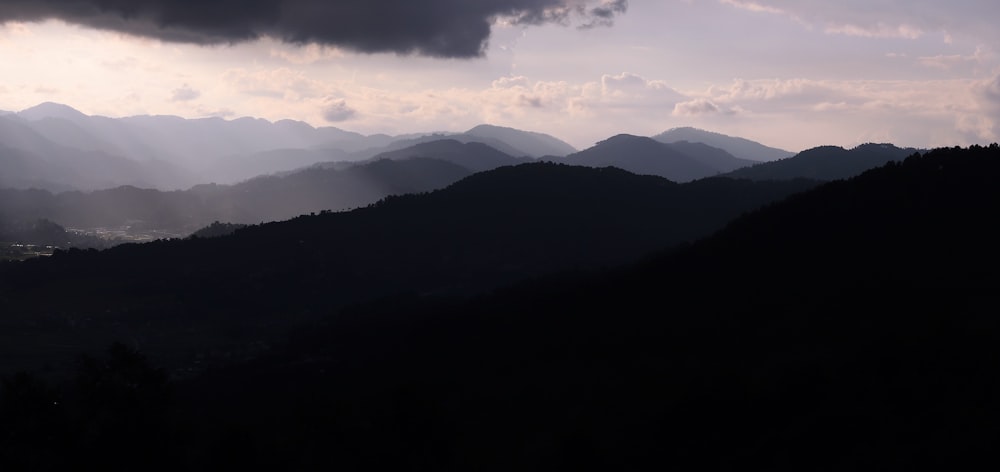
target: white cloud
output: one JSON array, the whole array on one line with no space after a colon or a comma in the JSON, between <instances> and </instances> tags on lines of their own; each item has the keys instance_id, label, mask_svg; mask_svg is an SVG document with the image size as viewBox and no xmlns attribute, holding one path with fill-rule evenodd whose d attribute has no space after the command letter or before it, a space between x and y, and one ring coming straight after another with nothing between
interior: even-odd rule
<instances>
[{"instance_id":1,"label":"white cloud","mask_svg":"<svg viewBox=\"0 0 1000 472\"><path fill-rule=\"evenodd\" d=\"M916 39L933 32L942 34L943 42L951 41L960 36L989 44L1000 38L994 20L998 11L995 0L952 0L945 2L938 0L888 0L882 1L860 0L844 0L833 2L822 0L720 0L721 3L752 11L784 15L807 24L821 27L824 31L834 34L883 38L895 38Z\"/></svg>"},{"instance_id":2,"label":"white cloud","mask_svg":"<svg viewBox=\"0 0 1000 472\"><path fill-rule=\"evenodd\" d=\"M699 98L693 100L676 104L673 111L673 115L678 116L693 116L711 114L717 114L723 112L718 105L708 99L703 98Z\"/></svg>"},{"instance_id":3,"label":"white cloud","mask_svg":"<svg viewBox=\"0 0 1000 472\"><path fill-rule=\"evenodd\" d=\"M261 68L250 70L242 68L229 69L223 75L223 81L238 92L253 96L281 99L293 101L317 97L323 95L325 87L322 82L312 79L303 71L281 67L273 69Z\"/></svg>"}]
</instances>

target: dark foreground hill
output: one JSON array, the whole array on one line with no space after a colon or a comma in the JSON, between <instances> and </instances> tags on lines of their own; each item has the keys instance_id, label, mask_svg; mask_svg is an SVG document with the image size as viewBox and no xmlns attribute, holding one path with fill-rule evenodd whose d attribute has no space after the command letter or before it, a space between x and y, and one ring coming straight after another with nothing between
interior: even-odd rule
<instances>
[{"instance_id":1,"label":"dark foreground hill","mask_svg":"<svg viewBox=\"0 0 1000 472\"><path fill-rule=\"evenodd\" d=\"M76 385L58 394L28 376L5 383L5 442L7 457L34 465L86 460L111 468L128 468L156 457L155 465L206 471L217 467L365 470L747 470L910 470L918 468L993 468L1000 381L1000 323L995 319L1000 252L995 244L1000 232L989 218L1000 209L1000 191L991 181L1000 169L1000 147L939 150L807 192L740 218L714 237L650 259L636 268L597 275L564 276L525 284L467 301L429 296L398 297L337 312L256 361L203 375L170 389L164 378L123 345L113 349L108 362L85 361ZM8 434L39 422L62 435ZM123 400L111 407L93 401L114 395Z\"/></svg>"},{"instance_id":2,"label":"dark foreground hill","mask_svg":"<svg viewBox=\"0 0 1000 472\"><path fill-rule=\"evenodd\" d=\"M218 448L232 425L258 405L274 406L257 414L256 441L282 445L284 431L308 431L295 440L350 438L337 459L307 448L294 449L313 461L363 470L370 459L385 467L461 470L480 465L519 470L666 470L670 469L901 470L938 466L964 468L993 457L1000 401L994 394L1000 385L1000 324L996 319L1000 230L989 220L1000 208L1000 191L991 181L1000 168L1000 147L932 152L794 197L738 220L718 235L621 273L527 285L464 304L410 298L350 310L307 332L265 360L191 383L191 391L209 395L217 432L203 437ZM258 454L252 460L299 460L304 456ZM238 393L259 385L273 386L231 402Z\"/></svg>"},{"instance_id":3,"label":"dark foreground hill","mask_svg":"<svg viewBox=\"0 0 1000 472\"><path fill-rule=\"evenodd\" d=\"M735 170L725 175L735 178L746 178L756 180L773 180L805 178L828 181L853 177L867 170L881 166L891 161L899 161L917 152L914 148L900 148L890 144L877 144L869 143L848 150L837 146L823 146L807 150L788 158L754 165Z\"/></svg>"},{"instance_id":4,"label":"dark foreground hill","mask_svg":"<svg viewBox=\"0 0 1000 472\"><path fill-rule=\"evenodd\" d=\"M522 279L565 270L592 269L629 262L651 251L706 236L740 214L815 185L807 181L768 183L714 179L679 185L657 177L638 176L616 169L594 169L542 163L501 168L469 177L441 191L420 195L393 197L373 206L345 213L326 213L240 229L230 236L121 246L104 252L64 251L50 258L0 268L1 323L29 323L36 335L64 349L77 349L125 336L157 352L168 353L171 367L192 367L196 353L222 361L225 353L257 348L274 340L287 327L338 306L396 293L470 294ZM0 334L20 343L12 328ZM33 347L34 354L46 357L52 352Z\"/></svg>"},{"instance_id":5,"label":"dark foreground hill","mask_svg":"<svg viewBox=\"0 0 1000 472\"><path fill-rule=\"evenodd\" d=\"M995 468L1000 379L1000 324L996 319L1000 229L990 220L1000 209L1000 189L991 182L1000 168L1000 147L938 150L815 189L742 217L712 238L654 257L635 268L598 275L564 276L528 283L467 301L429 296L407 296L341 310L258 360L176 385L173 403L165 379L122 345L113 349L109 362L84 361L79 381L59 395L28 377L8 380L4 397L6 456L29 463L92 460L110 468L133 467L156 456L155 465L196 470L222 467L363 470L911 470L921 468ZM40 423L52 428L20 436L8 434ZM115 395L124 400L111 407L92 401Z\"/></svg>"}]
</instances>

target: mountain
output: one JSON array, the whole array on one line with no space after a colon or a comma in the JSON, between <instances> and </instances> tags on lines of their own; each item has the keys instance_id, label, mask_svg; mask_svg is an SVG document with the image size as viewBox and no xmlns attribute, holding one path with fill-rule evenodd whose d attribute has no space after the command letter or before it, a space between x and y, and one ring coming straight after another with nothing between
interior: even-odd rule
<instances>
[{"instance_id":1,"label":"mountain","mask_svg":"<svg viewBox=\"0 0 1000 472\"><path fill-rule=\"evenodd\" d=\"M475 172L490 170L503 166L520 164L531 160L523 157L515 157L500 151L490 145L474 141L464 142L449 138L418 143L402 149L384 152L374 156L373 160L387 159L392 160L400 160L421 157L447 161Z\"/></svg>"},{"instance_id":2,"label":"mountain","mask_svg":"<svg viewBox=\"0 0 1000 472\"><path fill-rule=\"evenodd\" d=\"M285 171L323 161L349 159L352 152L388 144L393 138L382 135L369 137L331 127L315 128L303 122L284 120L273 123L266 120L247 118L224 120L219 118L187 119L170 116L138 116L114 119L100 116L88 116L68 106L54 103L44 103L2 118L7 120L1 127L19 127L15 132L0 131L0 143L24 155L31 155L35 161L47 161L46 165L35 164L33 175L15 178L0 168L0 174L8 174L9 185L26 186L22 182L49 182L45 188L90 190L125 185L148 186L164 189L185 188L195 184L211 182L232 183L257 175ZM143 174L143 178L118 175L119 169L99 162L74 167L71 161L61 157L87 153L98 154L102 160L116 160L131 173ZM104 183L98 183L87 175L79 175L81 168L90 173L105 173Z\"/></svg>"},{"instance_id":3,"label":"mountain","mask_svg":"<svg viewBox=\"0 0 1000 472\"><path fill-rule=\"evenodd\" d=\"M167 163L160 161L140 162L94 148L88 149L75 148L54 142L36 131L21 119L13 115L0 117L0 186L20 188L36 187L57 190L76 188L95 189L125 184L143 186L158 186L174 181L184 175L183 171ZM81 139L77 133L67 132L65 136L67 140ZM57 120L71 128L76 125L64 120Z\"/></svg>"},{"instance_id":4,"label":"mountain","mask_svg":"<svg viewBox=\"0 0 1000 472\"><path fill-rule=\"evenodd\" d=\"M365 162L312 165L278 175L259 176L234 185L202 184L185 191L163 191L132 185L88 192L71 191L54 195L43 192L0 190L6 199L0 203L0 220L23 221L45 218L76 229L92 231L98 228L128 228L135 231L157 230L166 235L185 235L214 221L246 224L283 220L304 214L322 211L339 211L371 204L389 195L425 192L445 187L475 172L526 162L529 158L515 158L479 142L461 143L454 140L437 140L382 154ZM247 173L260 171L269 159L305 163L318 160L329 151L278 150L255 154L253 160L243 159L243 167ZM12 153L0 153L0 158L10 170L39 159ZM30 181L19 181L20 185L5 185L9 187L27 186ZM5 184L4 176L0 176L0 184Z\"/></svg>"},{"instance_id":5,"label":"mountain","mask_svg":"<svg viewBox=\"0 0 1000 472\"><path fill-rule=\"evenodd\" d=\"M126 186L91 192L72 191L55 194L46 191L0 189L0 222L28 222L44 218L75 229L124 228L138 232L154 230L167 235L186 235L215 221L246 224L289 219L299 215L324 211L339 211L371 204L389 195L425 192L445 187L471 174L470 170L446 161L422 158L415 158L397 161L385 160L349 166L343 169L310 169L281 176L263 176L234 185L203 184L184 191L163 191Z\"/></svg>"},{"instance_id":6,"label":"mountain","mask_svg":"<svg viewBox=\"0 0 1000 472\"><path fill-rule=\"evenodd\" d=\"M526 155L536 158L546 156L557 156L562 157L573 153L577 150L567 143L552 136L541 133L524 131L512 128L483 124L466 131L463 135L496 139L522 151L522 154L514 154L518 156Z\"/></svg>"},{"instance_id":7,"label":"mountain","mask_svg":"<svg viewBox=\"0 0 1000 472\"><path fill-rule=\"evenodd\" d=\"M47 102L14 114L1 116L10 121L2 125L21 127L17 132L0 132L0 144L38 161L48 160L46 165L34 165L31 174L22 176L0 166L0 175L6 174L5 185L24 188L40 182L43 188L89 190L125 185L148 186L166 190L180 189L203 183L232 184L255 176L285 172L319 163L367 160L379 154L445 138L461 141L484 143L510 156L564 155L574 150L569 145L549 135L487 125L478 126L464 133L423 133L394 136L379 134L368 136L332 127L314 127L301 121L287 120L271 121L247 117L226 120L221 118L186 119L174 116L156 116L144 115L120 118L87 115L66 105ZM54 147L60 157L92 152L95 162L75 167L67 159L52 159ZM116 160L129 169L125 176L97 160ZM105 179L96 179L88 174L105 173Z\"/></svg>"},{"instance_id":8,"label":"mountain","mask_svg":"<svg viewBox=\"0 0 1000 472\"><path fill-rule=\"evenodd\" d=\"M598 143L589 149L568 155L560 161L576 165L595 167L613 166L638 174L655 175L679 182L684 182L715 175L752 164L752 162L738 159L721 150L703 144L683 142L674 144L665 144L649 138L622 134Z\"/></svg>"},{"instance_id":9,"label":"mountain","mask_svg":"<svg viewBox=\"0 0 1000 472\"><path fill-rule=\"evenodd\" d=\"M1000 190L992 180L1000 169L1000 148L936 151L806 192L747 215L714 236L619 272L534 281L466 302L404 296L347 310L303 331L259 360L189 384L191 397L205 402L196 410L215 413L206 423L221 425L271 404L270 414L251 436L260 442L279 444L294 430L303 438L356 436L340 455L300 448L286 455L333 468L350 458L375 456L387 446L403 451L381 465L391 468L426 459L430 470L456 470L481 463L510 470L729 470L751 464L769 470L809 470L828 467L908 470L940 462L973 469L982 461L994 461L993 426L1000 418L1000 401L994 398L1000 333L995 314L999 231L988 216L1000 212ZM336 426L316 427L315 416L339 418ZM300 411L308 412L297 424L286 421Z\"/></svg>"},{"instance_id":10,"label":"mountain","mask_svg":"<svg viewBox=\"0 0 1000 472\"><path fill-rule=\"evenodd\" d=\"M468 177L444 189L426 194L388 198L374 205L347 212L306 215L285 222L251 226L227 236L120 246L101 252L71 251L16 266L0 266L0 301L2 312L28 318L61 312L71 319L93 319L93 331L79 332L66 342L81 349L100 338L107 325L163 349L173 368L192 368L195 351L219 343L243 350L260 341L269 343L296 322L350 303L398 293L472 294L518 280L564 270L597 268L629 262L645 253L710 234L741 213L816 185L806 181L767 183L711 178L683 186L654 176L637 176L618 169L598 169L543 163L503 167ZM207 336L177 344L173 338L202 328ZM62 337L65 326L55 322L37 335ZM372 164L393 167L410 161L383 160ZM40 297L41 291L66 294L59 297ZM280 195L274 187L261 196Z\"/></svg>"},{"instance_id":11,"label":"mountain","mask_svg":"<svg viewBox=\"0 0 1000 472\"><path fill-rule=\"evenodd\" d=\"M724 150L736 157L753 161L771 161L791 157L795 153L767 146L744 138L734 137L689 127L681 127L668 130L653 137L655 140L666 143L672 143L684 141L701 143Z\"/></svg>"},{"instance_id":12,"label":"mountain","mask_svg":"<svg viewBox=\"0 0 1000 472\"><path fill-rule=\"evenodd\" d=\"M881 166L891 161L899 161L919 151L912 148L899 148L891 144L865 144L849 150L834 146L823 146L804 151L792 157L740 169L727 174L732 177L759 180L806 178L820 180L832 180L848 178L858 175L866 170Z\"/></svg>"},{"instance_id":13,"label":"mountain","mask_svg":"<svg viewBox=\"0 0 1000 472\"><path fill-rule=\"evenodd\" d=\"M395 140L381 147L376 147L353 153L355 159L367 159L377 155L408 148L421 144L444 140L452 140L464 143L480 143L485 144L505 154L516 157L530 157L537 158L547 156L554 156L561 157L576 151L570 145L549 135L490 125L479 125L463 133L441 132L412 136Z\"/></svg>"},{"instance_id":14,"label":"mountain","mask_svg":"<svg viewBox=\"0 0 1000 472\"><path fill-rule=\"evenodd\" d=\"M48 118L57 119L61 119L73 122L86 121L88 116L77 110L67 105L50 102L45 102L17 113L18 116L28 121L36 121Z\"/></svg>"},{"instance_id":15,"label":"mountain","mask_svg":"<svg viewBox=\"0 0 1000 472\"><path fill-rule=\"evenodd\" d=\"M240 230L231 236L118 248L100 253L79 251L0 267L3 367L32 356L72 357L89 335L92 343L126 338L105 355L68 361L76 373L59 391L40 375L8 376L2 385L0 447L12 460L50 459L54 469L82 464L83 455L121 450L181 470L213 470L217 463L271 469L292 464L331 470L715 470L916 469L941 464L964 470L995 462L1000 328L996 316L1000 230L990 217L1000 211L1000 146L940 149L820 186L746 214L708 238L659 253L629 267L590 273L567 273L529 280L469 299L413 292L334 310L323 305L339 295L335 271L361 277L373 262L396 261L420 281L426 266L405 264L399 257L453 260L453 269L471 261L461 245L447 250L415 243L436 232L447 239L461 218L428 219L422 205L473 197L484 187L494 203L476 200L472 207L498 209L517 188L536 201L574 196L597 208L588 225L623 209L593 205L629 195L648 202L656 190L713 184L763 187L776 184L710 178L683 186L609 169L580 169L538 164L496 169L434 194L396 199L351 215L324 215ZM287 339L238 350L229 346L196 348L207 339L278 329L277 322L319 311ZM376 251L353 258L316 247L317 240L358 253L361 245L337 246L368 212ZM192 366L229 358L230 365L170 379L156 365L176 365L168 349L191 349ZM399 215L417 212L395 244L383 211L396 205ZM490 253L507 247L490 244L478 257L495 258L494 272L523 260ZM148 333L163 335L170 322L184 327L167 336L139 335L125 320L140 317ZM634 237L629 231L580 231L575 237ZM330 232L316 230L339 218L362 218ZM223 311L246 324L203 323ZM542 232L540 241L575 242L573 237ZM562 216L548 207L523 222ZM536 184L515 186L499 176L518 176ZM55 361L42 374L52 377L66 367ZM243 253L229 272L219 272L235 254ZM469 239L469 228L441 245ZM602 181L603 193L580 183ZM702 201L687 195L676 208ZM729 199L722 186L710 194Z\"/></svg>"}]
</instances>

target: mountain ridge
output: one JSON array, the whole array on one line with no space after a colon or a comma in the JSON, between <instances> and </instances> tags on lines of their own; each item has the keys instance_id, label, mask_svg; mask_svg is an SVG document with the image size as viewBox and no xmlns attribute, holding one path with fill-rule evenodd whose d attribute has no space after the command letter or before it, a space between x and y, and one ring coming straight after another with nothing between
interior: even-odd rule
<instances>
[{"instance_id":1,"label":"mountain ridge","mask_svg":"<svg viewBox=\"0 0 1000 472\"><path fill-rule=\"evenodd\" d=\"M789 157L795 154L785 150L767 146L745 138L732 136L691 127L680 127L670 129L652 137L652 138L661 142L671 143L680 141L699 142L724 150L737 157L753 161L767 162Z\"/></svg>"}]
</instances>

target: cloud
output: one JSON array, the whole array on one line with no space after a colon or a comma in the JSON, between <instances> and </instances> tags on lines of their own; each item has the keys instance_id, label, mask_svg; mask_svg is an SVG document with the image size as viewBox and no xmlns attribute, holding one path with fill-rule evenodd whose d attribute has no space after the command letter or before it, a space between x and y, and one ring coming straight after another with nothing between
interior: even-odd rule
<instances>
[{"instance_id":1,"label":"cloud","mask_svg":"<svg viewBox=\"0 0 1000 472\"><path fill-rule=\"evenodd\" d=\"M251 70L240 68L227 70L223 75L223 81L237 91L248 95L275 99L298 100L309 98L317 98L323 96L326 88L322 82L307 77L304 71L281 67L273 69L259 68Z\"/></svg>"},{"instance_id":2,"label":"cloud","mask_svg":"<svg viewBox=\"0 0 1000 472\"><path fill-rule=\"evenodd\" d=\"M661 80L650 80L639 75L627 72L623 72L617 75L602 75L600 85L602 100L606 102L611 101L620 103L639 104L646 104L659 107L666 105L672 105L687 98Z\"/></svg>"},{"instance_id":3,"label":"cloud","mask_svg":"<svg viewBox=\"0 0 1000 472\"><path fill-rule=\"evenodd\" d=\"M715 114L720 112L719 106L707 99L697 99L676 104L673 113L676 116L693 116L707 114Z\"/></svg>"},{"instance_id":4,"label":"cloud","mask_svg":"<svg viewBox=\"0 0 1000 472\"><path fill-rule=\"evenodd\" d=\"M741 106L724 106L706 98L698 98L689 101L677 103L674 107L672 115L676 117L692 117L704 115L737 115L745 111Z\"/></svg>"},{"instance_id":5,"label":"cloud","mask_svg":"<svg viewBox=\"0 0 1000 472\"><path fill-rule=\"evenodd\" d=\"M579 27L583 29L588 29L600 26L610 26L613 22L614 16L627 12L628 4L627 0L605 0L599 5L590 9L589 15L592 19Z\"/></svg>"},{"instance_id":6,"label":"cloud","mask_svg":"<svg viewBox=\"0 0 1000 472\"><path fill-rule=\"evenodd\" d=\"M366 53L384 52L442 57L475 57L483 54L495 22L501 19L511 24L576 23L583 27L609 25L615 16L626 12L628 0L271 0L0 0L0 22L35 22L55 18L69 23L172 42L203 44L229 44L268 37L295 44L316 44L340 47Z\"/></svg>"},{"instance_id":7,"label":"cloud","mask_svg":"<svg viewBox=\"0 0 1000 472\"><path fill-rule=\"evenodd\" d=\"M187 101L195 100L201 96L201 92L192 88L188 84L184 84L183 86L172 91L170 101L176 102Z\"/></svg>"},{"instance_id":8,"label":"cloud","mask_svg":"<svg viewBox=\"0 0 1000 472\"><path fill-rule=\"evenodd\" d=\"M996 10L996 0L953 0L946 2L938 0L886 0L875 2L868 0L844 0L833 2L822 0L720 0L726 4L750 11L784 15L809 25L820 25L826 33L865 37L917 39L931 32L942 34L943 41L948 42L955 36L971 37L980 42L987 42L1000 38L993 20L994 15L987 14Z\"/></svg>"},{"instance_id":9,"label":"cloud","mask_svg":"<svg viewBox=\"0 0 1000 472\"><path fill-rule=\"evenodd\" d=\"M347 121L355 117L357 113L353 108L349 107L344 99L328 99L322 111L322 115L325 120L332 123Z\"/></svg>"}]
</instances>

